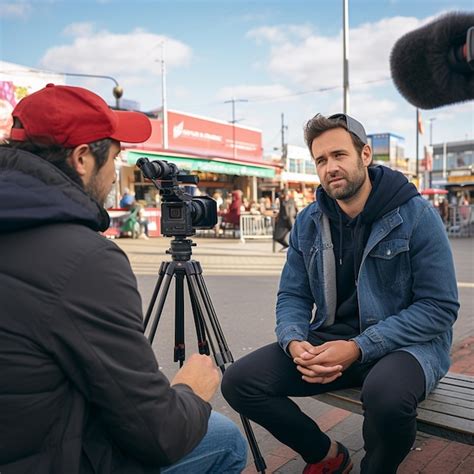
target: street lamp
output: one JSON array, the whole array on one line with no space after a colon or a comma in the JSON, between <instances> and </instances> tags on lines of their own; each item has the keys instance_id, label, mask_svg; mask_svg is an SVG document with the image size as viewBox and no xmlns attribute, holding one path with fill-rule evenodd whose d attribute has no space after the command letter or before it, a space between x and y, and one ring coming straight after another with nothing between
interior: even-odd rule
<instances>
[{"instance_id":1,"label":"street lamp","mask_svg":"<svg viewBox=\"0 0 474 474\"><path fill-rule=\"evenodd\" d=\"M343 111L346 115L350 113L349 98L349 17L348 0L343 0L343 67Z\"/></svg>"},{"instance_id":2,"label":"street lamp","mask_svg":"<svg viewBox=\"0 0 474 474\"><path fill-rule=\"evenodd\" d=\"M432 177L433 175L432 168L434 164L433 162L434 160L433 140L433 123L436 119L436 117L432 117L429 119L430 125L430 137L431 157L432 160L431 167L429 170L429 187L432 187Z\"/></svg>"},{"instance_id":3,"label":"street lamp","mask_svg":"<svg viewBox=\"0 0 474 474\"><path fill-rule=\"evenodd\" d=\"M88 74L80 73L58 72L56 73L67 76L85 77L98 78L113 80L112 81L116 84L112 91L113 95L116 100L116 108L118 109L120 108L119 101L123 94L123 88L121 87L116 79L110 76L102 75Z\"/></svg>"}]
</instances>

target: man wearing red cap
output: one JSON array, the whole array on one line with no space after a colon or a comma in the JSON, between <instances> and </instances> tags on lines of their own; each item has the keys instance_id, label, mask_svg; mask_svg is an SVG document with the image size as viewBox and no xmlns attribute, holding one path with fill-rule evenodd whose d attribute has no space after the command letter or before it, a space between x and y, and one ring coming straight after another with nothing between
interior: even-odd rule
<instances>
[{"instance_id":1,"label":"man wearing red cap","mask_svg":"<svg viewBox=\"0 0 474 474\"><path fill-rule=\"evenodd\" d=\"M209 402L219 385L219 375L209 356L194 354L170 383L159 370L153 351L143 333L142 306L135 279L126 256L116 245L97 232L108 228L109 220L103 204L115 180L114 160L120 151L120 141L138 143L147 140L151 132L151 124L146 116L137 112L112 111L100 97L82 88L50 85L23 99L12 112L14 123L8 143L0 147L0 305L0 468L1 474L34 473L170 473L241 472L246 463L246 446L240 431L231 421L212 411Z\"/></svg>"}]
</instances>

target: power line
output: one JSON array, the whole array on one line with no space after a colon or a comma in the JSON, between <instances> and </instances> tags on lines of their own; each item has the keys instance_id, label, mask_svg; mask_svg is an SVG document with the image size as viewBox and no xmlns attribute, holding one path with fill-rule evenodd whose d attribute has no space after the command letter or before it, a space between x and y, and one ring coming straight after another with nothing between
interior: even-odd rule
<instances>
[{"instance_id":1,"label":"power line","mask_svg":"<svg viewBox=\"0 0 474 474\"><path fill-rule=\"evenodd\" d=\"M281 99L282 98L298 96L303 95L308 95L308 94L325 92L343 88L339 85L337 86L331 86L322 88L296 92L288 94L284 94L272 97L273 98L258 98L250 99L249 102L258 103L264 102L268 102ZM388 77L387 78L383 78L367 81L357 83L353 83L352 86L356 86L369 84L379 82L384 82L389 80L392 78Z\"/></svg>"},{"instance_id":2,"label":"power line","mask_svg":"<svg viewBox=\"0 0 474 474\"><path fill-rule=\"evenodd\" d=\"M285 98L292 97L317 93L325 92L333 90L341 89L342 88L341 84L336 86L332 86L315 89L294 92L292 93L276 95L270 98L268 97L258 97L246 100L249 103L259 103L277 101ZM355 83L351 85L353 87L380 82L383 82L391 80L391 77L387 77ZM213 106L222 104L222 102L211 101L206 103L190 105L190 106L194 107Z\"/></svg>"}]
</instances>

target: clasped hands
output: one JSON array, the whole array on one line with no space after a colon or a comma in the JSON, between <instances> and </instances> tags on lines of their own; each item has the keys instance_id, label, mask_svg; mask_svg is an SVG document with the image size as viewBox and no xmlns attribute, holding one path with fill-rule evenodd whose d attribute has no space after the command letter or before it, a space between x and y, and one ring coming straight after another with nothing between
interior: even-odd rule
<instances>
[{"instance_id":1,"label":"clasped hands","mask_svg":"<svg viewBox=\"0 0 474 474\"><path fill-rule=\"evenodd\" d=\"M359 346L353 341L337 340L328 342L318 346L314 346L307 341L291 341L288 348L298 371L302 374L302 378L305 382L326 384L332 382L342 375L342 372L348 368L351 364L357 360L360 354Z\"/></svg>"}]
</instances>

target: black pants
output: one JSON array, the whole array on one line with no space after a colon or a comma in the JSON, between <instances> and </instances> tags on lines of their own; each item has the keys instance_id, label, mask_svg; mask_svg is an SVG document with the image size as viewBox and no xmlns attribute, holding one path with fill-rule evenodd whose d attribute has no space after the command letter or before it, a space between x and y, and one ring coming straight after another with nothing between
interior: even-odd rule
<instances>
[{"instance_id":1,"label":"black pants","mask_svg":"<svg viewBox=\"0 0 474 474\"><path fill-rule=\"evenodd\" d=\"M291 229L291 228L284 224L279 224L277 223L275 227L274 232L273 239L277 242L281 244L286 249L289 245L289 236Z\"/></svg>"},{"instance_id":2,"label":"black pants","mask_svg":"<svg viewBox=\"0 0 474 474\"><path fill-rule=\"evenodd\" d=\"M394 474L413 444L416 436L417 403L423 399L425 383L424 374L416 359L408 352L392 352L373 364L355 363L333 382L328 384L312 384L303 381L292 359L275 343L264 347L238 360L226 370L222 383L222 394L235 410L264 427L276 438L300 454L307 463L318 462L326 456L331 442L330 438L320 430L316 423L301 410L289 397L309 396L343 388L362 386L362 398L364 413L363 431L365 456L361 464L361 472L365 474ZM321 342L308 339L314 346Z\"/></svg>"}]
</instances>

